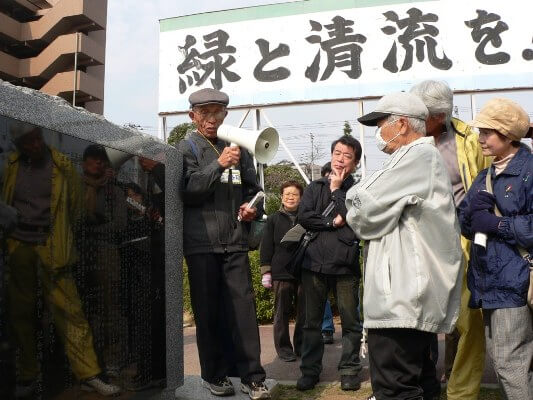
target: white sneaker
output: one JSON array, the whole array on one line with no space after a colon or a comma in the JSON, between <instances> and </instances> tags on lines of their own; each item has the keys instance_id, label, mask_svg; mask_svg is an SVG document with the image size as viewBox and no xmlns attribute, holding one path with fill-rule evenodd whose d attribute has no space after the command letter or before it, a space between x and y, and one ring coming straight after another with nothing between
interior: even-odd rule
<instances>
[{"instance_id":1,"label":"white sneaker","mask_svg":"<svg viewBox=\"0 0 533 400\"><path fill-rule=\"evenodd\" d=\"M230 396L235 394L234 388L231 381L227 376L213 383L210 383L202 379L202 386L210 390L211 394L218 396Z\"/></svg>"},{"instance_id":2,"label":"white sneaker","mask_svg":"<svg viewBox=\"0 0 533 400\"><path fill-rule=\"evenodd\" d=\"M101 396L111 396L118 395L121 390L118 386L104 382L104 381L97 377L94 377L87 380L83 381L81 385L81 389L85 391L94 391L98 392Z\"/></svg>"},{"instance_id":3,"label":"white sneaker","mask_svg":"<svg viewBox=\"0 0 533 400\"><path fill-rule=\"evenodd\" d=\"M365 400L376 400L376 397L373 395L372 395Z\"/></svg>"},{"instance_id":4,"label":"white sneaker","mask_svg":"<svg viewBox=\"0 0 533 400\"><path fill-rule=\"evenodd\" d=\"M248 384L241 383L241 391L248 394L251 400L270 399L271 397L268 389L264 382L252 382Z\"/></svg>"}]
</instances>

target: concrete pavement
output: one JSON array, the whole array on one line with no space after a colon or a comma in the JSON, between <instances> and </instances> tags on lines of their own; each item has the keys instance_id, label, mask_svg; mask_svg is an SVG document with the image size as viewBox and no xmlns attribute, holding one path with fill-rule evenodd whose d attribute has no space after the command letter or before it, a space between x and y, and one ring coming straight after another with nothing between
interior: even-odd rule
<instances>
[{"instance_id":1,"label":"concrete pavement","mask_svg":"<svg viewBox=\"0 0 533 400\"><path fill-rule=\"evenodd\" d=\"M284 362L277 357L273 342L273 332L272 325L259 326L262 353L261 356L263 366L266 370L267 378L274 379L282 383L287 382L293 383L300 377L299 360L295 362ZM337 366L341 353L341 327L336 324L336 331L334 335L334 343L330 345L325 345L323 361L323 370L320 378L321 382L334 382L339 380L339 375L337 370ZM196 344L195 327L184 328L184 367L185 375L200 375L200 369ZM496 377L492 369L491 360L487 357L483 381L484 384L497 384ZM439 335L439 359L437 367L437 376L440 377L443 373L444 349L444 335ZM363 376L364 380L369 380L368 369L368 360L363 358ZM292 332L293 326L290 327Z\"/></svg>"}]
</instances>

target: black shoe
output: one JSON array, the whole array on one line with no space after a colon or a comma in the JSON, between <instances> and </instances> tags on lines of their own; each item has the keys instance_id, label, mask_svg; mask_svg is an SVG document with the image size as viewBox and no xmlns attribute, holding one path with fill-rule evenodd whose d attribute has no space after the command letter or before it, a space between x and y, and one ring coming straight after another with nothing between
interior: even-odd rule
<instances>
[{"instance_id":1,"label":"black shoe","mask_svg":"<svg viewBox=\"0 0 533 400\"><path fill-rule=\"evenodd\" d=\"M333 336L333 332L331 331L323 331L322 334L322 340L324 344L332 344L334 341Z\"/></svg>"},{"instance_id":2,"label":"black shoe","mask_svg":"<svg viewBox=\"0 0 533 400\"><path fill-rule=\"evenodd\" d=\"M355 391L361 388L361 383L360 379L358 375L341 375L341 389L345 391Z\"/></svg>"},{"instance_id":3,"label":"black shoe","mask_svg":"<svg viewBox=\"0 0 533 400\"><path fill-rule=\"evenodd\" d=\"M282 361L289 362L293 362L297 359L295 354L293 353L281 353L277 355Z\"/></svg>"},{"instance_id":4,"label":"black shoe","mask_svg":"<svg viewBox=\"0 0 533 400\"><path fill-rule=\"evenodd\" d=\"M297 390L302 391L310 390L314 388L317 383L318 383L319 379L317 376L303 375L297 381L296 386Z\"/></svg>"}]
</instances>

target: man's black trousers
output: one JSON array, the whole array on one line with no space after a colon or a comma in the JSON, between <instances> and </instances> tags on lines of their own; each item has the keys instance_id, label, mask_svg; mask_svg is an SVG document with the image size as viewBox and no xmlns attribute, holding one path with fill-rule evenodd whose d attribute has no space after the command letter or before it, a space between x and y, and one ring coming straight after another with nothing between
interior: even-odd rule
<instances>
[{"instance_id":1,"label":"man's black trousers","mask_svg":"<svg viewBox=\"0 0 533 400\"><path fill-rule=\"evenodd\" d=\"M230 364L234 362L243 383L265 381L265 372L260 363L260 341L247 251L233 253L217 254L211 253L186 256L192 304L196 326L196 333L202 377L205 381L212 383L228 375ZM223 338L229 336L222 330L230 330L232 344Z\"/></svg>"},{"instance_id":2,"label":"man's black trousers","mask_svg":"<svg viewBox=\"0 0 533 400\"><path fill-rule=\"evenodd\" d=\"M430 348L434 334L413 329L390 328L392 329L368 329L368 349L371 383L376 400L431 400L440 396L440 384L437 379L435 365L430 356Z\"/></svg>"}]
</instances>

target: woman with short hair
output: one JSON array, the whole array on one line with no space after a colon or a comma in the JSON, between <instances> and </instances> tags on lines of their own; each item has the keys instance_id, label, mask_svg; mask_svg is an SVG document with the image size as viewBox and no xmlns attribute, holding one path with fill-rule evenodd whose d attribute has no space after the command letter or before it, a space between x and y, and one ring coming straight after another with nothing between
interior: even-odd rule
<instances>
[{"instance_id":1,"label":"woman with short hair","mask_svg":"<svg viewBox=\"0 0 533 400\"><path fill-rule=\"evenodd\" d=\"M532 313L527 304L527 295L530 282L530 257L533 250L533 156L527 146L521 143L529 128L529 116L517 103L504 98L496 98L486 103L471 124L479 130L479 141L485 156L495 156L491 167L480 172L459 208L459 216L463 235L470 239L477 238L472 246L467 281L471 294L469 308L482 308L487 349L492 358L500 386L506 399L528 400L533 398L533 322Z\"/></svg>"},{"instance_id":2,"label":"woman with short hair","mask_svg":"<svg viewBox=\"0 0 533 400\"><path fill-rule=\"evenodd\" d=\"M265 288L273 289L275 298L273 332L274 330L274 343L279 358L284 361L291 362L296 360L296 356L300 354L300 348L302 341L302 329L305 315L304 300L301 286L297 280L287 272L286 268L291 258L291 252L284 248L280 243L285 233L297 223L298 208L303 191L302 185L295 181L287 181L281 185L281 209L268 217L267 222L261 244L260 253L262 283ZM293 344L291 344L289 329L289 322L293 301L296 305L296 321L293 338Z\"/></svg>"}]
</instances>

